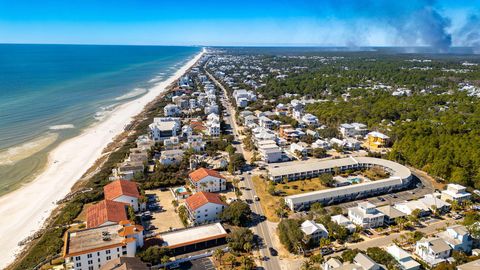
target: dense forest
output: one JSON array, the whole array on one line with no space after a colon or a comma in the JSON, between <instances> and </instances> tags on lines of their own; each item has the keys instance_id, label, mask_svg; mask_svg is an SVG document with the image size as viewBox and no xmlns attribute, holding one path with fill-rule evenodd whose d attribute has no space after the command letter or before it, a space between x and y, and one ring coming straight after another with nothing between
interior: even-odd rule
<instances>
[{"instance_id":1,"label":"dense forest","mask_svg":"<svg viewBox=\"0 0 480 270\"><path fill-rule=\"evenodd\" d=\"M467 96L463 93L458 93L454 95L416 95L409 97L395 97L385 93L371 93L347 102L341 101L333 101L318 103L308 106L307 110L319 117L320 121L331 126L336 126L340 123L352 121L367 123L371 129L383 131L391 137L394 142L392 151L388 154L390 158L419 168L448 181L480 188L480 101L476 98Z\"/></svg>"}]
</instances>

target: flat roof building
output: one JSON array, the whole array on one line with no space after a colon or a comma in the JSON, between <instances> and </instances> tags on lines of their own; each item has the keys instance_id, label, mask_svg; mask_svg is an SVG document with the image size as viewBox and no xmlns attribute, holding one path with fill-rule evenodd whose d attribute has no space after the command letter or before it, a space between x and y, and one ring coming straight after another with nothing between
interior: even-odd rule
<instances>
[{"instance_id":1,"label":"flat roof building","mask_svg":"<svg viewBox=\"0 0 480 270\"><path fill-rule=\"evenodd\" d=\"M285 201L291 210L296 210L307 209L311 203L318 202L325 205L360 199L403 189L409 186L412 178L410 170L404 166L389 160L367 157L350 157L340 159L291 162L286 164L276 165L270 165L268 176L273 181L278 182L284 179L290 180L310 179L325 173L333 173L337 170L342 171L360 169L366 169L374 167L380 167L390 174L389 178L381 180L367 182L359 184L299 194L285 197Z\"/></svg>"},{"instance_id":2,"label":"flat roof building","mask_svg":"<svg viewBox=\"0 0 480 270\"><path fill-rule=\"evenodd\" d=\"M159 236L163 242L163 246L171 249L173 253L178 254L186 253L195 251L219 245L225 244L226 240L227 232L219 222L207 225L199 226L163 233Z\"/></svg>"}]
</instances>

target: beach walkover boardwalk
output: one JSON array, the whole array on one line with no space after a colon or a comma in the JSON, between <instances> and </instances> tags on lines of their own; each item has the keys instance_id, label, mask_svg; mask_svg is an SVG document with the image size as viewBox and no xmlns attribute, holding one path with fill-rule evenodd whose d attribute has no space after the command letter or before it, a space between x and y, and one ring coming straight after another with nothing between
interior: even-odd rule
<instances>
[{"instance_id":1,"label":"beach walkover boardwalk","mask_svg":"<svg viewBox=\"0 0 480 270\"><path fill-rule=\"evenodd\" d=\"M284 180L290 181L313 178L325 173L332 173L340 171L366 169L375 167L380 168L389 173L390 176L386 179L372 181L335 188L294 195L285 197L285 201L289 208L295 211L300 211L309 208L310 204L318 202L324 205L328 205L370 197L395 191L407 188L411 185L412 175L409 169L402 165L392 161L377 158L365 157L350 157L338 159L292 162L285 164L269 166L268 175L271 180L277 182Z\"/></svg>"}]
</instances>

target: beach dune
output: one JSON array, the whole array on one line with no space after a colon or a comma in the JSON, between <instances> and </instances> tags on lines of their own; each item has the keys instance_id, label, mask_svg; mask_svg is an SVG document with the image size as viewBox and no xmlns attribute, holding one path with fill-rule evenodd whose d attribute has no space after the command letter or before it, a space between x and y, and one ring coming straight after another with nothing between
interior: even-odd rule
<instances>
[{"instance_id":1,"label":"beach dune","mask_svg":"<svg viewBox=\"0 0 480 270\"><path fill-rule=\"evenodd\" d=\"M70 192L71 188L75 183L95 162L101 155L104 148L119 134L123 131L125 126L131 121L133 117L140 113L148 103L164 92L167 87L181 76L200 59L203 51L188 62L171 77L151 89L144 95L135 100L121 105L112 111L110 115L100 122L88 128L80 135L62 143L49 154L48 164L45 170L31 182L15 191L0 197L0 243L1 248L0 257L0 269L4 268L15 259L15 255L20 251L19 242L39 230L52 211L56 206L55 202L62 198Z\"/></svg>"}]
</instances>

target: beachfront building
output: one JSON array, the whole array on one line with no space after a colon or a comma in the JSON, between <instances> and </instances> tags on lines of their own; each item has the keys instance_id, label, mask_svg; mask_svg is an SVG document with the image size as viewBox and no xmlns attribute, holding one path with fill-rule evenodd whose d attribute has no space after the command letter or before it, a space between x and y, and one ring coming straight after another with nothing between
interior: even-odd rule
<instances>
[{"instance_id":1,"label":"beachfront building","mask_svg":"<svg viewBox=\"0 0 480 270\"><path fill-rule=\"evenodd\" d=\"M421 266L418 262L414 260L410 254L401 248L394 244L392 244L386 248L386 251L397 261L400 266L401 270L418 270L422 267Z\"/></svg>"},{"instance_id":2,"label":"beachfront building","mask_svg":"<svg viewBox=\"0 0 480 270\"><path fill-rule=\"evenodd\" d=\"M284 163L281 166L272 164L268 168L268 176L270 180L277 182L283 181L285 179L290 181L315 178L325 173L335 173L335 171L340 171L364 169L375 167L381 168L391 175L386 179L366 182L358 184L304 193L285 197L285 201L289 208L296 211L309 208L310 204L318 202L324 205L328 205L370 197L408 188L411 184L412 175L409 169L402 165L389 160L367 157L350 157L340 159L300 161Z\"/></svg>"},{"instance_id":3,"label":"beachfront building","mask_svg":"<svg viewBox=\"0 0 480 270\"><path fill-rule=\"evenodd\" d=\"M348 208L348 218L355 224L365 229L375 228L383 225L384 221L384 214L379 211L374 205L368 202L361 202L355 207Z\"/></svg>"},{"instance_id":4,"label":"beachfront building","mask_svg":"<svg viewBox=\"0 0 480 270\"><path fill-rule=\"evenodd\" d=\"M109 225L118 224L120 221L128 219L127 214L127 210L128 204L122 202L118 202L109 200L103 200L95 204L88 206L86 213L86 218L87 228L92 228Z\"/></svg>"},{"instance_id":5,"label":"beachfront building","mask_svg":"<svg viewBox=\"0 0 480 270\"><path fill-rule=\"evenodd\" d=\"M178 255L191 252L197 252L197 251L217 246L226 244L227 232L220 223L214 223L182 229L162 233L158 236L162 241L162 246L163 246L171 250L174 255Z\"/></svg>"},{"instance_id":6,"label":"beachfront building","mask_svg":"<svg viewBox=\"0 0 480 270\"><path fill-rule=\"evenodd\" d=\"M226 190L226 179L217 171L205 168L199 168L189 174L189 181L191 185L197 192L201 191L212 192L217 192Z\"/></svg>"},{"instance_id":7,"label":"beachfront building","mask_svg":"<svg viewBox=\"0 0 480 270\"><path fill-rule=\"evenodd\" d=\"M367 139L366 144L369 148L373 149L377 149L386 147L388 144L390 140L390 138L386 135L382 133L374 131L367 134Z\"/></svg>"},{"instance_id":8,"label":"beachfront building","mask_svg":"<svg viewBox=\"0 0 480 270\"><path fill-rule=\"evenodd\" d=\"M222 211L227 207L227 203L223 202L218 194L208 192L200 191L189 197L185 200L185 204L188 211L190 220L194 224L201 224L214 222L219 220L219 216Z\"/></svg>"},{"instance_id":9,"label":"beachfront building","mask_svg":"<svg viewBox=\"0 0 480 270\"><path fill-rule=\"evenodd\" d=\"M143 247L143 226L136 225L126 220L117 224L104 226L82 230L67 232L65 236L65 240L63 252L63 256L66 260L66 264L75 270L97 270L110 261L117 258L124 257L134 257L138 248Z\"/></svg>"},{"instance_id":10,"label":"beachfront building","mask_svg":"<svg viewBox=\"0 0 480 270\"><path fill-rule=\"evenodd\" d=\"M350 233L354 233L356 230L356 225L354 224L347 218L344 215L340 214L339 215L331 216L331 220L341 226L346 228L349 232Z\"/></svg>"},{"instance_id":11,"label":"beachfront building","mask_svg":"<svg viewBox=\"0 0 480 270\"><path fill-rule=\"evenodd\" d=\"M311 220L305 220L301 225L301 230L304 234L306 237L307 243L314 244L312 245L317 245L320 243L320 239L323 238L328 238L328 232L324 225Z\"/></svg>"},{"instance_id":12,"label":"beachfront building","mask_svg":"<svg viewBox=\"0 0 480 270\"><path fill-rule=\"evenodd\" d=\"M441 199L447 201L453 201L462 202L466 200L470 200L471 198L471 193L467 192L465 187L461 185L457 184L447 184L447 189L442 191L441 194Z\"/></svg>"},{"instance_id":13,"label":"beachfront building","mask_svg":"<svg viewBox=\"0 0 480 270\"><path fill-rule=\"evenodd\" d=\"M416 243L415 249L415 253L424 261L429 265L434 266L440 263L445 261L449 256L450 258L451 248L443 239L436 237L430 238L423 238Z\"/></svg>"},{"instance_id":14,"label":"beachfront building","mask_svg":"<svg viewBox=\"0 0 480 270\"><path fill-rule=\"evenodd\" d=\"M138 190L137 183L131 181L125 180L118 180L113 182L112 182L104 187L104 195L106 200L111 200L117 202L125 203L133 207L136 212L144 208L145 208L145 203L140 203L140 195Z\"/></svg>"},{"instance_id":15,"label":"beachfront building","mask_svg":"<svg viewBox=\"0 0 480 270\"><path fill-rule=\"evenodd\" d=\"M150 134L154 141L162 141L171 137L181 135L177 133L181 130L181 124L179 118L171 117L156 117L153 123L149 125Z\"/></svg>"},{"instance_id":16,"label":"beachfront building","mask_svg":"<svg viewBox=\"0 0 480 270\"><path fill-rule=\"evenodd\" d=\"M461 225L454 225L449 227L444 231L437 234L436 236L444 240L452 249L452 250L461 251L468 254L472 251L473 240L468 230L465 226Z\"/></svg>"},{"instance_id":17,"label":"beachfront building","mask_svg":"<svg viewBox=\"0 0 480 270\"><path fill-rule=\"evenodd\" d=\"M174 104L167 104L164 108L164 116L169 117L177 116L180 115L181 111L180 107L178 105Z\"/></svg>"},{"instance_id":18,"label":"beachfront building","mask_svg":"<svg viewBox=\"0 0 480 270\"><path fill-rule=\"evenodd\" d=\"M328 260L322 264L323 270L378 270L382 269L382 267L366 255L362 253L358 253L354 258L353 263L345 262L343 263L339 260L333 257Z\"/></svg>"}]
</instances>

